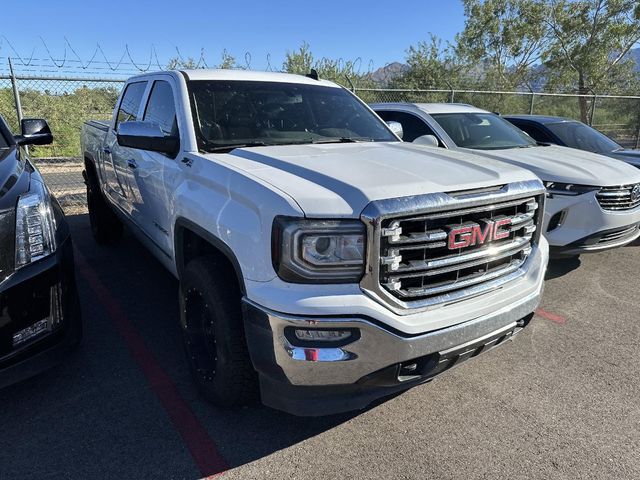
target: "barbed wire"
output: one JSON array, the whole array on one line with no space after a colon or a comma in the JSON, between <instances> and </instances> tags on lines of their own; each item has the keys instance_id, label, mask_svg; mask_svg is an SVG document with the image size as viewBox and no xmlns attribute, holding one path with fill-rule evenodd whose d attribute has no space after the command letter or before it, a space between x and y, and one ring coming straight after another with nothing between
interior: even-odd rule
<instances>
[{"instance_id":1,"label":"barbed wire","mask_svg":"<svg viewBox=\"0 0 640 480\"><path fill-rule=\"evenodd\" d=\"M215 68L216 64L207 60L204 47L200 49L199 55L195 58L184 54L180 47L174 45L175 56L162 61L155 45L150 44L148 59L143 61L135 59L129 44L125 44L122 53L114 58L107 55L98 41L89 57L83 57L67 37L63 37L62 53L57 53L43 37L38 37L40 45L33 48L28 55L20 52L9 38L0 34L0 59L11 59L20 72L73 73L101 74L107 72L124 75L132 73L143 73L155 69L161 70L166 68L173 59L184 65L192 65L196 68ZM365 75L374 71L374 60L369 60L366 71L364 67L364 60L360 57L350 60L343 58L331 59L325 57L315 60L313 68L328 67L354 75ZM223 62L232 58L235 62L234 68L252 70L254 59L251 51L246 51L243 56L244 63L238 62L225 48L222 52ZM264 71L282 71L282 68L274 65L272 53L266 53Z\"/></svg>"}]
</instances>

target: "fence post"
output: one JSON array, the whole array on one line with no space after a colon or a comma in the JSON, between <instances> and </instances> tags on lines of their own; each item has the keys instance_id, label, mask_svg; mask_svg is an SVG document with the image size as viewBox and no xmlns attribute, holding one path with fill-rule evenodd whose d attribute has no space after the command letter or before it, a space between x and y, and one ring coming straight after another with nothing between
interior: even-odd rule
<instances>
[{"instance_id":1,"label":"fence post","mask_svg":"<svg viewBox=\"0 0 640 480\"><path fill-rule=\"evenodd\" d=\"M445 83L446 82L448 86L450 91L449 94L449 103L454 103L455 99L455 90L453 86L449 81L445 79Z\"/></svg>"},{"instance_id":2,"label":"fence post","mask_svg":"<svg viewBox=\"0 0 640 480\"><path fill-rule=\"evenodd\" d=\"M593 124L594 117L596 108L597 100L597 95L594 93L590 115L589 122L589 126L592 126Z\"/></svg>"},{"instance_id":3,"label":"fence post","mask_svg":"<svg viewBox=\"0 0 640 480\"><path fill-rule=\"evenodd\" d=\"M531 96L530 99L529 111L529 115L533 115L534 110L534 106L535 94L533 89L530 84L530 83L527 82L527 87L529 90Z\"/></svg>"},{"instance_id":4,"label":"fence post","mask_svg":"<svg viewBox=\"0 0 640 480\"><path fill-rule=\"evenodd\" d=\"M640 148L640 112L639 110L637 117L637 130L636 135L635 144L634 148L636 149Z\"/></svg>"},{"instance_id":5,"label":"fence post","mask_svg":"<svg viewBox=\"0 0 640 480\"><path fill-rule=\"evenodd\" d=\"M12 62L10 56L8 59L10 74L15 104L16 111L17 115L18 123L20 125L23 118L23 114L18 86L17 81L13 67Z\"/></svg>"}]
</instances>

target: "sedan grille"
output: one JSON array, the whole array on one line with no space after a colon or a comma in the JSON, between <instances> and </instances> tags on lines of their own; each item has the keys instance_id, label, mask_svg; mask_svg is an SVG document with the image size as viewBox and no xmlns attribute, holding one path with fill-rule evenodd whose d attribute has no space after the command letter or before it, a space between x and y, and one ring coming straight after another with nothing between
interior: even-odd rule
<instances>
[{"instance_id":1,"label":"sedan grille","mask_svg":"<svg viewBox=\"0 0 640 480\"><path fill-rule=\"evenodd\" d=\"M381 265L379 279L381 287L395 297L405 302L430 299L434 304L446 301L449 295L464 293L472 287L476 288L491 281L513 274L521 268L532 250L534 234L538 226L538 214L541 198L533 196L493 204L413 216L384 219L381 230L380 253Z\"/></svg>"},{"instance_id":2,"label":"sedan grille","mask_svg":"<svg viewBox=\"0 0 640 480\"><path fill-rule=\"evenodd\" d=\"M617 211L634 209L640 205L640 184L629 184L620 186L602 187L596 195L596 197L601 207L605 210Z\"/></svg>"}]
</instances>

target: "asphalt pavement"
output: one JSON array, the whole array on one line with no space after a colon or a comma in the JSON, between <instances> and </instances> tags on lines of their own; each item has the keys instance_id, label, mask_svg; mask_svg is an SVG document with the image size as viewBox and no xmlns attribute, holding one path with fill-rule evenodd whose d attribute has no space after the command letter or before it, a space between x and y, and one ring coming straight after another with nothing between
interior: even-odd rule
<instances>
[{"instance_id":1,"label":"asphalt pavement","mask_svg":"<svg viewBox=\"0 0 640 480\"><path fill-rule=\"evenodd\" d=\"M640 303L637 278L640 271L640 245L604 253L582 256L579 261L554 261L548 275L543 305L531 325L514 340L431 381L361 412L324 418L298 418L260 406L227 410L215 408L200 398L190 380L178 327L177 281L129 234L116 246L97 247L91 239L87 215L69 217L77 252L77 268L86 335L82 346L57 367L37 377L0 391L0 479L184 478L193 479L224 473L224 478L472 479L481 478L640 478L640 362L638 358Z\"/></svg>"}]
</instances>

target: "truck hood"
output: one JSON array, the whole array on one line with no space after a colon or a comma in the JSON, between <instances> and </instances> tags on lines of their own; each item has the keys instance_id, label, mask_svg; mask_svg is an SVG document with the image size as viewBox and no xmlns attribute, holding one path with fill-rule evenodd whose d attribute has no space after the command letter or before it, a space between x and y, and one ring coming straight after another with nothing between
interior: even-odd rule
<instances>
[{"instance_id":1,"label":"truck hood","mask_svg":"<svg viewBox=\"0 0 640 480\"><path fill-rule=\"evenodd\" d=\"M640 183L640 171L623 162L601 155L581 150L553 145L490 151L472 150L487 158L504 161L514 165L529 169L544 181L551 181L596 186L608 186L635 183Z\"/></svg>"},{"instance_id":2,"label":"truck hood","mask_svg":"<svg viewBox=\"0 0 640 480\"><path fill-rule=\"evenodd\" d=\"M376 143L365 143L290 146L276 146L236 149L225 155L208 154L209 158L227 163L243 170L291 196L307 216L358 217L369 201L438 192L466 190L534 179L532 174L519 168L497 161L487 161L465 152L417 146L406 143Z\"/></svg>"}]
</instances>

